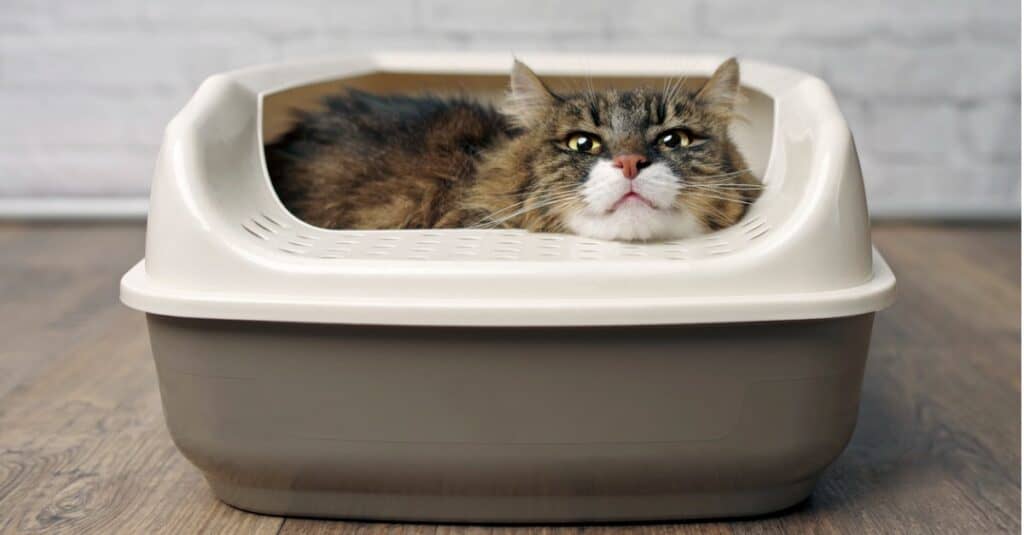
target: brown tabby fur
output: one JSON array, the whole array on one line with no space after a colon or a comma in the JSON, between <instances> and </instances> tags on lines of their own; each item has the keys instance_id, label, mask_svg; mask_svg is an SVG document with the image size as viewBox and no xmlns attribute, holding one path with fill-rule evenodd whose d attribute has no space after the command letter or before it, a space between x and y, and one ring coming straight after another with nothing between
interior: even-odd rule
<instances>
[{"instance_id":1,"label":"brown tabby fur","mask_svg":"<svg viewBox=\"0 0 1024 535\"><path fill-rule=\"evenodd\" d=\"M717 230L736 223L759 194L759 184L727 133L738 88L738 66L729 59L699 91L675 82L662 91L645 88L628 91L591 91L562 95L551 94L527 67L517 63L511 99L504 114L487 105L461 98L378 96L352 91L327 99L327 111L304 114L296 127L265 149L269 168L276 191L291 212L312 225L334 229L394 229L476 227L510 227L542 232L567 231L565 219L585 201L581 198L552 202L560 193L583 182L597 157L567 150L564 139L579 130L601 136L607 158L614 154L637 153L668 164L683 183L677 198L678 208L690 210L706 230ZM651 143L661 131L681 127L708 141L699 146L677 151L660 150Z\"/></svg>"}]
</instances>

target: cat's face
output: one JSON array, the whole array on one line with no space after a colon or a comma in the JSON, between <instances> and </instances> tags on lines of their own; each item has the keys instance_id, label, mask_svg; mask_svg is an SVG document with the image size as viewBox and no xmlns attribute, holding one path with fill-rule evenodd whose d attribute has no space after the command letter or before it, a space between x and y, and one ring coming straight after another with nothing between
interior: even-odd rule
<instances>
[{"instance_id":1,"label":"cat's face","mask_svg":"<svg viewBox=\"0 0 1024 535\"><path fill-rule=\"evenodd\" d=\"M760 186L727 134L738 89L739 75L735 59L724 62L704 86L696 91L675 84L662 91L644 89L555 95L524 65L517 62L512 78L512 92L507 110L525 131L523 138L533 152L527 162L533 181L533 205L565 229L587 237L622 240L648 240L684 238L731 225L741 218L748 204L756 199Z\"/></svg>"}]
</instances>

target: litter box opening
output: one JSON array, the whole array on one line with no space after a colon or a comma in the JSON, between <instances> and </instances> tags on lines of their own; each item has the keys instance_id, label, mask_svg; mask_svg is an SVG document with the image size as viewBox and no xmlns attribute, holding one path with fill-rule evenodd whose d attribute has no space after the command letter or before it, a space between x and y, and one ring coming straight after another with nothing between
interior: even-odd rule
<instances>
[{"instance_id":1,"label":"litter box opening","mask_svg":"<svg viewBox=\"0 0 1024 535\"><path fill-rule=\"evenodd\" d=\"M277 140L295 124L297 112L311 112L323 109L324 98L351 88L382 95L394 94L413 95L423 94L467 96L495 104L500 103L508 87L508 74L462 74L382 72L363 74L295 86L262 95L260 132L264 146ZM740 119L733 122L729 132L754 173L760 180L765 178L772 146L774 115L773 98L750 87L743 87L742 97L738 104ZM592 88L599 90L607 88L628 89L643 87L661 88L672 80L673 76L583 76L547 75L539 71L545 82L555 93L570 93ZM683 76L683 86L697 90L708 80L706 76ZM285 209L292 220L302 221ZM748 210L745 219L750 219L752 210Z\"/></svg>"},{"instance_id":2,"label":"litter box opening","mask_svg":"<svg viewBox=\"0 0 1024 535\"><path fill-rule=\"evenodd\" d=\"M190 214L200 235L216 228L216 242L243 256L304 265L304 269L335 271L366 262L409 267L421 259L463 270L503 265L507 270L536 269L540 263L559 269L583 269L578 261L643 264L655 270L717 265L713 272L724 274L722 261L740 266L787 248L812 248L804 236L830 236L837 250L854 243L860 258L868 259L867 220L860 172L850 134L832 95L823 81L793 70L752 62L741 62L743 98L737 110L746 120L733 122L733 137L765 188L739 223L710 234L686 239L642 243L596 240L569 234L535 233L520 229L329 230L305 223L289 213L274 189L267 170L264 147L290 128L293 110L314 109L325 95L350 87L376 93L458 92L499 99L508 84L511 55L384 54L375 56L261 66L211 77L170 125L154 182L150 221L156 229L164 219L173 239L181 241L180 214ZM683 76L700 85L725 58L692 56L612 56L588 63L575 56L538 55L523 58L553 88L663 86L667 79ZM856 265L861 282L869 268L867 259ZM848 258L838 250L829 253L833 259Z\"/></svg>"}]
</instances>

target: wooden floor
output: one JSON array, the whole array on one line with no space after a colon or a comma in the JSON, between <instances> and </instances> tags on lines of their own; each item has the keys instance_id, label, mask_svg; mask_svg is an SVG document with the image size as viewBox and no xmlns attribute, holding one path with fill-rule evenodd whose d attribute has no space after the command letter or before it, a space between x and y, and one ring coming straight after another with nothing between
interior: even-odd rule
<instances>
[{"instance_id":1,"label":"wooden floor","mask_svg":"<svg viewBox=\"0 0 1024 535\"><path fill-rule=\"evenodd\" d=\"M142 317L117 303L118 277L142 255L143 231L141 225L4 225L0 225L0 533L554 533L770 533L815 531L825 533L977 533L1020 531L1020 236L1018 227L879 226L874 238L897 274L900 288L897 305L878 316L864 386L859 425L848 449L828 472L809 501L783 514L732 522L546 528L468 527L333 522L258 516L230 508L215 500L198 472L177 453L165 429Z\"/></svg>"}]
</instances>

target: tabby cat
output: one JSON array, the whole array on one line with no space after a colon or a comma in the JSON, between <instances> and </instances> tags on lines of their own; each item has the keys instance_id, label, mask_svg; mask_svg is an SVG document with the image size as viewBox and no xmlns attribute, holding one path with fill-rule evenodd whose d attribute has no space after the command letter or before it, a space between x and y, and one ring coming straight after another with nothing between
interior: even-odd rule
<instances>
[{"instance_id":1,"label":"tabby cat","mask_svg":"<svg viewBox=\"0 0 1024 535\"><path fill-rule=\"evenodd\" d=\"M553 93L523 62L515 61L511 76L511 90L502 110L467 98L423 96L377 96L353 90L327 98L325 110L301 114L295 127L265 149L270 175L281 200L297 217L315 226L334 229L516 228L540 232L569 232L592 238L615 240L656 240L686 238L735 224L762 190L728 133L739 90L739 66L730 58L701 86L691 88L677 80L664 88Z\"/></svg>"}]
</instances>

